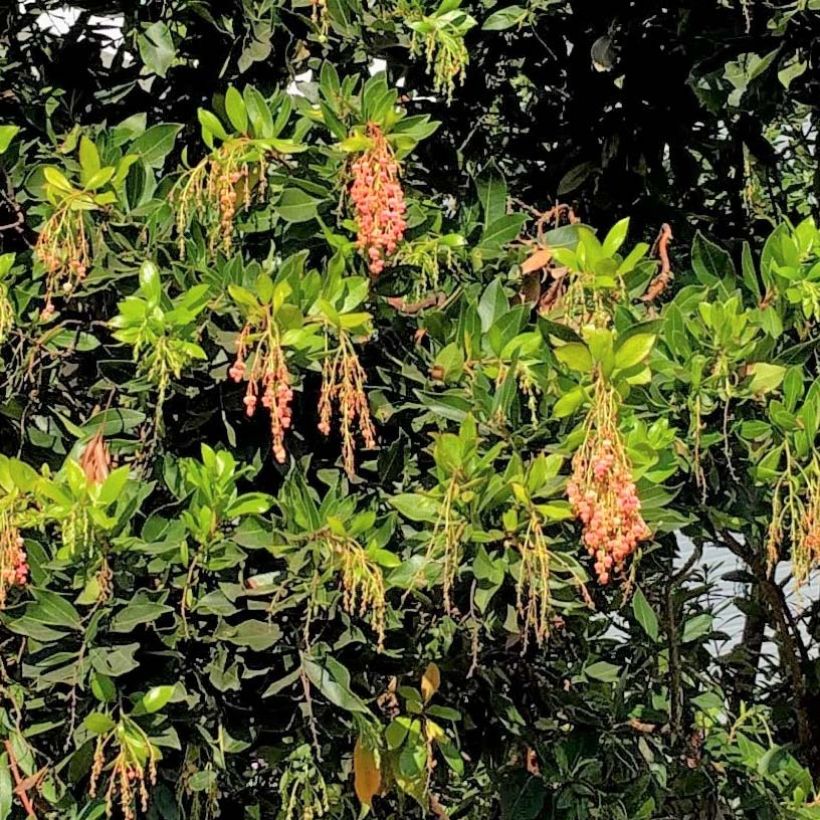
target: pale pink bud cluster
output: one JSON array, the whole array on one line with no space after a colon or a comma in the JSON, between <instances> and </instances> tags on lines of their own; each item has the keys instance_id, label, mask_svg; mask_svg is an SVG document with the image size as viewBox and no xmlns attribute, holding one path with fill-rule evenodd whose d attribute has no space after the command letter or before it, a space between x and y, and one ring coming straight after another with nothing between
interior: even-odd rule
<instances>
[{"instance_id":1,"label":"pale pink bud cluster","mask_svg":"<svg viewBox=\"0 0 820 820\"><path fill-rule=\"evenodd\" d=\"M399 167L392 150L378 125L371 123L368 127L368 135L373 141L373 146L356 159L352 166L353 181L349 191L354 207L358 227L357 246L366 257L371 276L378 277L384 269L386 258L394 253L402 239L406 228L405 214L406 205L402 188L398 178Z\"/></svg>"},{"instance_id":2,"label":"pale pink bud cluster","mask_svg":"<svg viewBox=\"0 0 820 820\"><path fill-rule=\"evenodd\" d=\"M85 278L91 264L91 248L86 232L84 210L72 210L68 198L47 221L39 235L33 253L46 269L47 300L50 304L51 295L60 291L68 296Z\"/></svg>"},{"instance_id":3,"label":"pale pink bud cluster","mask_svg":"<svg viewBox=\"0 0 820 820\"><path fill-rule=\"evenodd\" d=\"M327 356L323 364L323 378L319 404L319 418L318 429L325 435L330 435L334 404L338 405L339 424L342 441L342 451L344 468L351 477L355 471L355 425L358 420L358 430L367 449L376 447L375 429L372 421L368 402L364 387L366 375L349 340L343 336L338 351L332 356Z\"/></svg>"},{"instance_id":4,"label":"pale pink bud cluster","mask_svg":"<svg viewBox=\"0 0 820 820\"><path fill-rule=\"evenodd\" d=\"M590 556L594 558L594 568L600 583L607 585L614 571L621 572L627 559L635 550L639 542L650 538L652 533L640 514L641 507L628 458L623 447L616 427L601 431L594 427L587 429L587 438L573 460L573 474L568 486L568 496L574 512L583 525L583 542Z\"/></svg>"},{"instance_id":5,"label":"pale pink bud cluster","mask_svg":"<svg viewBox=\"0 0 820 820\"><path fill-rule=\"evenodd\" d=\"M14 586L23 587L28 583L29 569L23 538L15 527L7 527L0 535L0 609L4 606L8 589Z\"/></svg>"},{"instance_id":6,"label":"pale pink bud cluster","mask_svg":"<svg viewBox=\"0 0 820 820\"><path fill-rule=\"evenodd\" d=\"M280 464L286 461L286 451L284 445L285 433L292 425L292 407L293 391L291 386L292 380L288 370L283 350L276 340L272 341L266 336L256 349L253 366L249 375L245 361L250 327L246 326L241 333L237 343L238 351L237 358L229 370L229 375L237 384L247 377L247 390L243 400L247 416L251 417L255 414L260 395L262 405L270 414L273 455Z\"/></svg>"},{"instance_id":7,"label":"pale pink bud cluster","mask_svg":"<svg viewBox=\"0 0 820 820\"><path fill-rule=\"evenodd\" d=\"M804 509L797 523L791 557L792 569L795 584L798 588L807 581L811 572L820 564L820 481L813 477L809 482L806 492L807 497Z\"/></svg>"}]
</instances>

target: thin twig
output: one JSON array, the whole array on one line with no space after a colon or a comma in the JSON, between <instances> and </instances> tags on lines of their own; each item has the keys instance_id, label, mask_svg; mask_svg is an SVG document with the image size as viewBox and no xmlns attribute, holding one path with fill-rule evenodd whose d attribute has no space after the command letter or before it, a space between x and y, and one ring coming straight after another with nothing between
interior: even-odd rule
<instances>
[{"instance_id":1,"label":"thin twig","mask_svg":"<svg viewBox=\"0 0 820 820\"><path fill-rule=\"evenodd\" d=\"M5 739L4 744L9 760L9 764L15 784L14 792L19 798L27 814L27 818L31 818L31 820L36 820L36 814L32 803L26 790L33 785L31 777L24 780L21 776L11 742Z\"/></svg>"}]
</instances>

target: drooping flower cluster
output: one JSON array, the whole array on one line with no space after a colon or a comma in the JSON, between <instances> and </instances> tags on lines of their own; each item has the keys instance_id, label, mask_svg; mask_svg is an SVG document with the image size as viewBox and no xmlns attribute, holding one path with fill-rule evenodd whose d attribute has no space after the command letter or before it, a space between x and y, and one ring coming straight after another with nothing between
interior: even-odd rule
<instances>
[{"instance_id":1,"label":"drooping flower cluster","mask_svg":"<svg viewBox=\"0 0 820 820\"><path fill-rule=\"evenodd\" d=\"M100 430L87 443L79 459L79 463L90 485L99 485L104 483L109 476L112 462L109 448ZM108 562L107 556L103 550L96 575L97 589L97 600L101 602L108 600L113 593L113 572Z\"/></svg>"},{"instance_id":2,"label":"drooping flower cluster","mask_svg":"<svg viewBox=\"0 0 820 820\"><path fill-rule=\"evenodd\" d=\"M184 257L186 236L190 221L194 215L207 230L209 252L213 255L220 247L227 255L232 249L235 228L234 223L239 208L249 209L255 196L257 200L263 200L267 186L266 173L266 157L259 149L250 147L247 140L240 138L225 142L186 174L177 186L177 230L180 256Z\"/></svg>"},{"instance_id":3,"label":"drooping flower cluster","mask_svg":"<svg viewBox=\"0 0 820 820\"><path fill-rule=\"evenodd\" d=\"M8 287L4 282L0 282L0 344L5 342L14 326L15 318L14 306L11 301Z\"/></svg>"},{"instance_id":4,"label":"drooping flower cluster","mask_svg":"<svg viewBox=\"0 0 820 820\"><path fill-rule=\"evenodd\" d=\"M326 355L323 363L322 384L319 403L319 430L325 435L330 435L334 404L338 407L340 433L342 438L342 451L344 470L352 477L355 472L356 426L366 448L371 449L376 446L376 436L364 387L366 376L351 341L343 331L339 337L339 344L335 353Z\"/></svg>"},{"instance_id":5,"label":"drooping flower cluster","mask_svg":"<svg viewBox=\"0 0 820 820\"><path fill-rule=\"evenodd\" d=\"M91 266L91 252L85 224L85 209L71 207L74 199L68 198L58 208L45 224L39 235L34 248L34 255L46 270L46 314L53 310L51 300L53 294L58 291L69 294L84 280Z\"/></svg>"},{"instance_id":6,"label":"drooping flower cluster","mask_svg":"<svg viewBox=\"0 0 820 820\"><path fill-rule=\"evenodd\" d=\"M286 761L284 773L279 779L279 796L281 803L281 817L285 820L314 820L325 816L330 807L330 794L322 773L314 759L314 749L308 744L302 744L291 753Z\"/></svg>"},{"instance_id":7,"label":"drooping flower cluster","mask_svg":"<svg viewBox=\"0 0 820 820\"><path fill-rule=\"evenodd\" d=\"M248 417L253 417L261 394L261 404L269 411L271 425L272 447L274 456L279 463L284 463L286 459L284 437L292 422L292 380L280 341L277 325L267 312L263 324L257 331L250 323L244 327L237 340L237 357L229 372L229 376L238 383L247 378L247 390L243 400ZM249 371L246 362L251 347L253 347L251 366Z\"/></svg>"},{"instance_id":8,"label":"drooping flower cluster","mask_svg":"<svg viewBox=\"0 0 820 820\"><path fill-rule=\"evenodd\" d=\"M796 586L800 586L806 582L811 571L820 564L820 484L815 480L810 488L808 503L805 508L799 524L798 534L798 540L794 547L792 558L792 568Z\"/></svg>"},{"instance_id":9,"label":"drooping flower cluster","mask_svg":"<svg viewBox=\"0 0 820 820\"><path fill-rule=\"evenodd\" d=\"M9 512L4 510L0 515L0 611L4 608L9 589L15 586L24 587L28 580L29 569L23 539Z\"/></svg>"},{"instance_id":10,"label":"drooping flower cluster","mask_svg":"<svg viewBox=\"0 0 820 820\"><path fill-rule=\"evenodd\" d=\"M332 551L340 570L343 596L342 600L343 608L351 615L366 616L369 612L371 625L377 637L377 650L382 651L385 634L385 589L382 571L368 556L366 550L354 540L350 538L343 538L328 534L325 539L328 548Z\"/></svg>"},{"instance_id":11,"label":"drooping flower cluster","mask_svg":"<svg viewBox=\"0 0 820 820\"><path fill-rule=\"evenodd\" d=\"M435 15L431 17L425 16L420 20L410 22L413 33L410 43L411 53L415 56L424 56L427 64L427 73L432 75L434 92L445 97L447 101L452 101L456 83L463 84L469 62L469 52L465 43L464 36L476 23L475 19L460 10L453 10L448 13Z\"/></svg>"},{"instance_id":12,"label":"drooping flower cluster","mask_svg":"<svg viewBox=\"0 0 820 820\"><path fill-rule=\"evenodd\" d=\"M325 42L328 36L330 21L327 0L310 0L312 8L311 15L311 19L318 33L319 42Z\"/></svg>"},{"instance_id":13,"label":"drooping flower cluster","mask_svg":"<svg viewBox=\"0 0 820 820\"><path fill-rule=\"evenodd\" d=\"M127 734L120 744L120 749L112 764L105 796L106 810L109 817L113 816L115 800L124 820L137 820L137 805L145 814L148 810L149 798L148 783L153 786L156 782L156 764L158 752L143 731L138 728L134 722L129 720ZM106 749L109 744L121 735L118 728L98 738L95 749L89 786L89 795L94 799L106 761Z\"/></svg>"},{"instance_id":14,"label":"drooping flower cluster","mask_svg":"<svg viewBox=\"0 0 820 820\"><path fill-rule=\"evenodd\" d=\"M794 583L797 589L807 582L810 574L820 563L820 464L815 458L805 470L797 468L789 454L787 467L774 489L772 507L772 517L769 527L767 543L767 555L770 568L778 561L781 543L787 533L791 544L791 560Z\"/></svg>"},{"instance_id":15,"label":"drooping flower cluster","mask_svg":"<svg viewBox=\"0 0 820 820\"><path fill-rule=\"evenodd\" d=\"M79 459L79 463L89 483L98 485L103 483L110 475L111 458L107 443L100 431L93 436L86 445Z\"/></svg>"},{"instance_id":16,"label":"drooping flower cluster","mask_svg":"<svg viewBox=\"0 0 820 820\"><path fill-rule=\"evenodd\" d=\"M457 475L452 477L445 486L440 487L443 491L435 524L427 546L425 560L411 581L410 588L414 588L424 574L426 566L431 560L441 560L441 575L444 611L448 614L453 613L453 608L451 595L460 566L463 538L467 525L464 519L455 508L457 500L461 492L461 486Z\"/></svg>"},{"instance_id":17,"label":"drooping flower cluster","mask_svg":"<svg viewBox=\"0 0 820 820\"><path fill-rule=\"evenodd\" d=\"M372 141L372 146L358 157L352 164L353 179L349 192L354 208L358 229L357 246L367 259L371 276L378 277L384 269L386 258L394 253L402 240L406 227L405 215L406 207L403 190L399 181L399 166L392 149L379 126L371 122L367 127L367 135Z\"/></svg>"},{"instance_id":18,"label":"drooping flower cluster","mask_svg":"<svg viewBox=\"0 0 820 820\"><path fill-rule=\"evenodd\" d=\"M523 621L523 644L522 649L526 651L531 631L537 643L540 647L549 635L551 615L550 582L550 552L543 530L541 520L537 513L532 511L526 533L515 542L522 557L516 589L516 608Z\"/></svg>"},{"instance_id":19,"label":"drooping flower cluster","mask_svg":"<svg viewBox=\"0 0 820 820\"><path fill-rule=\"evenodd\" d=\"M94 557L96 550L96 535L94 526L87 503L79 501L72 505L68 513L60 522L61 534L61 542L67 555L88 561Z\"/></svg>"},{"instance_id":20,"label":"drooping flower cluster","mask_svg":"<svg viewBox=\"0 0 820 820\"><path fill-rule=\"evenodd\" d=\"M632 475L631 463L626 453L618 426L618 403L616 391L600 377L596 382L593 403L586 420L583 443L573 458L573 473L568 486L568 496L576 516L583 523L583 542L594 561L594 567L600 583L607 584L614 572L622 572L627 558L634 552L638 543L651 537L651 532L640 514L640 502Z\"/></svg>"}]
</instances>

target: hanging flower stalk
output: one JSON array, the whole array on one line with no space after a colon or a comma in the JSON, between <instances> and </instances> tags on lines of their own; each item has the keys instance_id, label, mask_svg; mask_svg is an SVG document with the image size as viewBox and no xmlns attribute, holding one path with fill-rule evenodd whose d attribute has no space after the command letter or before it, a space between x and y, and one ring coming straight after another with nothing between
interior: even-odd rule
<instances>
[{"instance_id":1,"label":"hanging flower stalk","mask_svg":"<svg viewBox=\"0 0 820 820\"><path fill-rule=\"evenodd\" d=\"M153 787L156 783L156 766L158 752L147 736L133 720L128 719L118 724L113 730L98 738L95 749L89 787L89 796L95 798L106 761L106 750L109 745L119 744L119 751L113 761L105 794L106 812L109 817L113 816L115 801L124 820L136 820L138 806L144 813L148 811L149 799L148 783Z\"/></svg>"},{"instance_id":2,"label":"hanging flower stalk","mask_svg":"<svg viewBox=\"0 0 820 820\"><path fill-rule=\"evenodd\" d=\"M807 500L798 527L798 537L793 549L792 558L792 570L796 586L802 586L808 579L810 572L820 564L820 477L815 466L807 488Z\"/></svg>"},{"instance_id":3,"label":"hanging flower stalk","mask_svg":"<svg viewBox=\"0 0 820 820\"><path fill-rule=\"evenodd\" d=\"M346 332L340 331L339 343L335 353L325 355L322 373L322 384L319 403L319 429L325 436L330 434L335 405L338 409L339 427L342 439L342 450L344 469L351 478L355 473L356 429L366 448L371 449L376 446L376 436L364 387L366 376L351 341Z\"/></svg>"},{"instance_id":4,"label":"hanging flower stalk","mask_svg":"<svg viewBox=\"0 0 820 820\"><path fill-rule=\"evenodd\" d=\"M371 625L377 637L377 650L382 651L385 637L385 589L382 571L368 556L366 550L354 539L328 532L323 539L338 564L341 573L342 605L346 612L353 616L365 617L369 611Z\"/></svg>"},{"instance_id":5,"label":"hanging flower stalk","mask_svg":"<svg viewBox=\"0 0 820 820\"><path fill-rule=\"evenodd\" d=\"M243 401L249 418L255 414L260 395L262 405L268 410L270 417L273 455L280 464L286 461L284 437L292 422L292 378L287 366L285 354L281 344L278 327L271 314L270 308L266 307L260 327L248 322L237 339L237 357L229 372L230 377L238 383L247 378L247 390ZM252 348L250 371L246 363Z\"/></svg>"},{"instance_id":6,"label":"hanging flower stalk","mask_svg":"<svg viewBox=\"0 0 820 820\"><path fill-rule=\"evenodd\" d=\"M585 423L583 443L573 458L573 473L568 486L568 496L574 512L583 524L583 543L595 561L594 566L600 584L607 584L614 571L621 573L628 558L635 550L639 542L650 538L652 533L640 514L640 502L632 475L632 469L618 426L618 399L615 389L599 375L595 383L593 401Z\"/></svg>"},{"instance_id":7,"label":"hanging flower stalk","mask_svg":"<svg viewBox=\"0 0 820 820\"><path fill-rule=\"evenodd\" d=\"M50 313L52 295L59 290L69 294L84 280L91 265L91 252L85 224L85 211L79 207L77 200L68 196L47 221L39 235L34 248L34 255L46 270L46 311Z\"/></svg>"},{"instance_id":8,"label":"hanging flower stalk","mask_svg":"<svg viewBox=\"0 0 820 820\"><path fill-rule=\"evenodd\" d=\"M186 237L189 223L195 216L207 230L209 252L213 255L220 247L227 255L232 250L235 230L235 220L239 210L248 210L254 201L263 201L267 190L267 153L251 140L237 137L225 142L206 157L180 180L176 188L177 211L176 222L180 256L184 258Z\"/></svg>"},{"instance_id":9,"label":"hanging flower stalk","mask_svg":"<svg viewBox=\"0 0 820 820\"><path fill-rule=\"evenodd\" d=\"M352 163L353 180L349 190L358 228L357 245L366 258L371 276L376 279L383 271L387 258L395 253L403 238L406 227L405 215L406 207L403 190L399 180L399 166L392 149L378 124L370 122L367 127L367 135L373 144Z\"/></svg>"},{"instance_id":10,"label":"hanging flower stalk","mask_svg":"<svg viewBox=\"0 0 820 820\"><path fill-rule=\"evenodd\" d=\"M549 636L551 616L550 585L550 551L543 531L541 519L534 509L530 513L527 529L523 537L517 540L517 546L521 556L521 562L516 590L516 608L523 622L523 651L527 649L530 631L540 647Z\"/></svg>"},{"instance_id":11,"label":"hanging flower stalk","mask_svg":"<svg viewBox=\"0 0 820 820\"><path fill-rule=\"evenodd\" d=\"M10 293L10 284L7 279L16 259L14 252L13 253L0 254L0 344L3 344L8 338L15 323L15 312Z\"/></svg>"},{"instance_id":12,"label":"hanging flower stalk","mask_svg":"<svg viewBox=\"0 0 820 820\"><path fill-rule=\"evenodd\" d=\"M15 524L9 510L2 510L0 514L0 611L4 608L9 590L15 586L24 587L28 581L29 569L23 539L18 528Z\"/></svg>"},{"instance_id":13,"label":"hanging flower stalk","mask_svg":"<svg viewBox=\"0 0 820 820\"><path fill-rule=\"evenodd\" d=\"M420 17L407 23L413 32L410 42L410 50L413 56L424 56L427 64L427 72L432 75L434 90L451 102L457 82L463 84L469 62L469 52L464 40L465 36L477 23L476 19L459 8L460 0L444 0L432 15L419 14L419 3L399 3L398 11L405 16Z\"/></svg>"},{"instance_id":14,"label":"hanging flower stalk","mask_svg":"<svg viewBox=\"0 0 820 820\"><path fill-rule=\"evenodd\" d=\"M59 291L68 295L84 280L92 264L92 255L87 226L90 220L88 215L108 208L117 202L117 192L124 183L130 167L138 158L133 154L124 155L115 166L102 166L97 146L87 136L81 136L79 154L80 167L79 187L69 180L59 168L50 165L43 169L45 195L53 210L41 230L34 248L34 256L46 270L46 316L53 311L52 296Z\"/></svg>"},{"instance_id":15,"label":"hanging flower stalk","mask_svg":"<svg viewBox=\"0 0 820 820\"><path fill-rule=\"evenodd\" d=\"M767 556L770 569L778 560L782 543L787 533L791 544L791 565L795 585L798 589L807 582L810 574L820 563L820 465L816 457L804 471L794 464L791 451L786 447L787 465L773 492L772 515L767 537ZM801 491L801 477L804 485Z\"/></svg>"}]
</instances>

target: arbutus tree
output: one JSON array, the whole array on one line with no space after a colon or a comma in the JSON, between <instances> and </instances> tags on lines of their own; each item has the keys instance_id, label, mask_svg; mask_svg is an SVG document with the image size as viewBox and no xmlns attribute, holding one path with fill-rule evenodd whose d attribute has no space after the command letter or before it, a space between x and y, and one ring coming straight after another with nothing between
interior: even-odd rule
<instances>
[{"instance_id":1,"label":"arbutus tree","mask_svg":"<svg viewBox=\"0 0 820 820\"><path fill-rule=\"evenodd\" d=\"M35 2L0 10L0 244L0 336L4 358L0 458L0 818L340 818L361 816L483 818L808 818L820 815L816 592L811 583L820 555L820 468L815 449L820 409L815 337L820 308L820 234L815 224L816 14L813 2L681 4L542 2L520 5L324 2ZM704 553L727 562L717 578ZM737 616L726 622L727 582Z\"/></svg>"}]
</instances>

